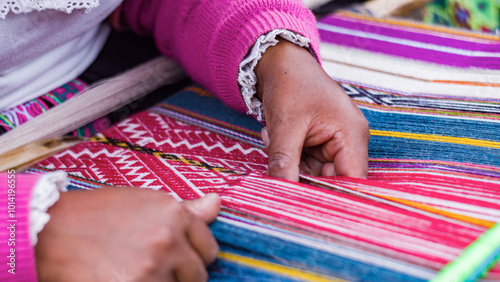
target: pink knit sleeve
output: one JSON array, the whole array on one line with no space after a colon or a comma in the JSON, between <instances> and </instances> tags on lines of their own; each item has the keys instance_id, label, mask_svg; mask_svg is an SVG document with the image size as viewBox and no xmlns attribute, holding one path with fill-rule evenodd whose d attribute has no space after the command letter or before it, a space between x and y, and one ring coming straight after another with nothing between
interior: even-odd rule
<instances>
[{"instance_id":1,"label":"pink knit sleeve","mask_svg":"<svg viewBox=\"0 0 500 282\"><path fill-rule=\"evenodd\" d=\"M311 46L319 59L318 45L319 39L316 27L315 19L311 12L305 8L300 0L125 0L123 8L123 16L125 21L132 29L140 34L155 37L158 47L162 53L178 61L195 81L201 84L229 105L244 113L247 109L241 97L237 80L239 65L259 36L275 29L286 29L297 33L311 40Z\"/></svg>"},{"instance_id":2,"label":"pink knit sleeve","mask_svg":"<svg viewBox=\"0 0 500 282\"><path fill-rule=\"evenodd\" d=\"M37 275L34 250L30 243L29 232L29 216L31 193L40 176L36 175L16 174L13 170L6 173L0 173L0 276L0 281L37 281Z\"/></svg>"}]
</instances>

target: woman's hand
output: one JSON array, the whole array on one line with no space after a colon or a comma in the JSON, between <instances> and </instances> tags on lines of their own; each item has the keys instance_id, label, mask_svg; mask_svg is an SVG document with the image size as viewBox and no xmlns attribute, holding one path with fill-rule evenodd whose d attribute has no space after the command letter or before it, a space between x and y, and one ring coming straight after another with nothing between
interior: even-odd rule
<instances>
[{"instance_id":1,"label":"woman's hand","mask_svg":"<svg viewBox=\"0 0 500 282\"><path fill-rule=\"evenodd\" d=\"M263 140L269 154L269 175L295 181L299 180L299 171L312 175L332 176L339 175L364 178L367 174L368 158L368 144L370 137L368 124L362 112L344 92L339 85L330 78L315 59L307 50L285 40L281 40L279 44L268 49L256 67L258 96L263 102L264 110L267 126L262 132Z\"/></svg>"},{"instance_id":2,"label":"woman's hand","mask_svg":"<svg viewBox=\"0 0 500 282\"><path fill-rule=\"evenodd\" d=\"M95 191L74 191L62 193L59 201L48 210L52 218L39 235L36 251L38 273L41 281L203 281L208 279L206 267L215 260L218 252L218 246L207 225L216 218L220 207L220 198L215 194L210 194L201 199L179 203L172 197L163 192L134 188L109 188Z\"/></svg>"}]
</instances>

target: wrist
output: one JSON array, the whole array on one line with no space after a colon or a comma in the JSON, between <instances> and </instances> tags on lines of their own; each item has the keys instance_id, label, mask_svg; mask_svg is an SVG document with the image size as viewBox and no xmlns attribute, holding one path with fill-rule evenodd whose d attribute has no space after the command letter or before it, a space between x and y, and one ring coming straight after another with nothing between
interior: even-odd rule
<instances>
[{"instance_id":1,"label":"wrist","mask_svg":"<svg viewBox=\"0 0 500 282\"><path fill-rule=\"evenodd\" d=\"M259 61L255 68L255 72L257 77L257 91L256 96L262 101L264 101L264 90L266 85L276 84L278 85L286 80L286 76L301 71L302 67L310 66L312 64L319 66L319 64L314 56L305 48L284 39L279 39L279 43L276 45L268 48Z\"/></svg>"}]
</instances>

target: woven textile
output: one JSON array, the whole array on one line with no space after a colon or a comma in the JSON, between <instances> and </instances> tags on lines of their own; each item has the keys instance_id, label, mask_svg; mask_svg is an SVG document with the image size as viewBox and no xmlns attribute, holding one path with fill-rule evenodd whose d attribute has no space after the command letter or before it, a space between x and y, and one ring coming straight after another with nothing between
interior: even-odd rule
<instances>
[{"instance_id":1,"label":"woven textile","mask_svg":"<svg viewBox=\"0 0 500 282\"><path fill-rule=\"evenodd\" d=\"M77 95L81 94L87 90L89 86L83 81L79 79L72 80L64 85L53 90L35 99L28 101L17 106L0 112L0 135L5 133L46 112L50 109L68 100ZM109 127L111 124L108 118L99 118L89 124L78 129L73 132L73 135L90 137L103 130Z\"/></svg>"},{"instance_id":2,"label":"woven textile","mask_svg":"<svg viewBox=\"0 0 500 282\"><path fill-rule=\"evenodd\" d=\"M491 35L467 32L457 29L447 29L409 21L388 19L378 19L347 12L332 15L324 18L318 24L322 41L394 56L460 68L476 68L492 70L500 70L500 37Z\"/></svg>"},{"instance_id":3,"label":"woven textile","mask_svg":"<svg viewBox=\"0 0 500 282\"><path fill-rule=\"evenodd\" d=\"M70 175L72 189L93 189L110 185L147 187L162 190L179 199L193 199L210 192L220 193L222 200L222 212L211 228L221 246L220 258L210 269L211 280L295 281L299 280L318 281L424 281L430 279L445 265L456 258L464 248L500 220L500 116L495 104L427 98L404 99L399 95L343 84L344 88L358 104L369 121L371 130L369 176L367 180L344 178L303 178L304 183L292 183L265 176L267 156L258 133L262 125L250 117L240 115L224 106L203 89L191 87L149 110L133 116L85 142L45 160L28 171L33 173L57 170L67 171ZM494 268L486 278L490 280L500 279L500 268ZM449 104L461 104L455 110Z\"/></svg>"},{"instance_id":4,"label":"woven textile","mask_svg":"<svg viewBox=\"0 0 500 282\"><path fill-rule=\"evenodd\" d=\"M438 107L442 109L473 111L499 113L497 107L500 100L500 37L490 34L482 34L469 31L428 25L412 21L391 18L379 19L349 12L339 12L322 19L318 24L322 40L321 53L324 68L331 77L338 81L371 89L362 94L374 98L376 96L385 98L376 102L385 105L393 105L397 103L405 107L413 107L414 103L426 103L425 107ZM396 94L389 98L384 94L378 95L374 90Z\"/></svg>"}]
</instances>

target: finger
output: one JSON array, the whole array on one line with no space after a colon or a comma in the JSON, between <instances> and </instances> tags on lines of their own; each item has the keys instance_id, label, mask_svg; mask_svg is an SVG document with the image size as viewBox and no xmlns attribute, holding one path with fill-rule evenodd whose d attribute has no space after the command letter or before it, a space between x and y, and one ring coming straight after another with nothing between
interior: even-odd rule
<instances>
[{"instance_id":1,"label":"finger","mask_svg":"<svg viewBox=\"0 0 500 282\"><path fill-rule=\"evenodd\" d=\"M320 146L308 147L304 148L303 150L305 154L309 157L311 157L321 163L325 163L330 162L334 159L333 158L332 156L329 160L324 156L324 154L321 144Z\"/></svg>"},{"instance_id":2,"label":"finger","mask_svg":"<svg viewBox=\"0 0 500 282\"><path fill-rule=\"evenodd\" d=\"M303 157L299 167L301 173L306 174L312 176L316 176L320 175L322 169L323 163L319 161L315 158L310 156L305 156L307 157Z\"/></svg>"},{"instance_id":3,"label":"finger","mask_svg":"<svg viewBox=\"0 0 500 282\"><path fill-rule=\"evenodd\" d=\"M269 128L270 142L268 147L269 161L268 165L270 176L286 179L292 181L299 181L299 166L302 149L306 134L307 134L307 126L299 122L289 122L286 127L284 123Z\"/></svg>"},{"instance_id":4,"label":"finger","mask_svg":"<svg viewBox=\"0 0 500 282\"><path fill-rule=\"evenodd\" d=\"M336 176L336 173L334 163L330 162L326 162L328 163L323 164L321 168L321 175L324 176L328 177L332 177Z\"/></svg>"},{"instance_id":5,"label":"finger","mask_svg":"<svg viewBox=\"0 0 500 282\"><path fill-rule=\"evenodd\" d=\"M176 281L182 282L201 281L208 281L208 274L205 266L202 260L195 251L191 248L187 242L183 241L177 250L178 255L175 268L174 269L174 276L176 277Z\"/></svg>"},{"instance_id":6,"label":"finger","mask_svg":"<svg viewBox=\"0 0 500 282\"><path fill-rule=\"evenodd\" d=\"M265 147L267 148L269 145L270 141L269 132L267 128L265 127L264 126L261 130L261 134L262 140L264 144Z\"/></svg>"},{"instance_id":7,"label":"finger","mask_svg":"<svg viewBox=\"0 0 500 282\"><path fill-rule=\"evenodd\" d=\"M369 134L368 137L358 130L359 131L349 131L349 135L345 135L341 132L336 132L332 140L329 141L322 147L323 157L330 161L333 155L334 172L338 175L342 175L351 177L366 178L367 174L368 160L368 150Z\"/></svg>"},{"instance_id":8,"label":"finger","mask_svg":"<svg viewBox=\"0 0 500 282\"><path fill-rule=\"evenodd\" d=\"M209 223L215 220L220 210L220 197L214 193L210 193L201 198L191 201L186 201L182 203L189 211L203 220L204 222Z\"/></svg>"},{"instance_id":9,"label":"finger","mask_svg":"<svg viewBox=\"0 0 500 282\"><path fill-rule=\"evenodd\" d=\"M334 157L330 157L329 161L323 154L322 146L316 146L314 147L304 148L304 152L308 155L307 161L308 160L309 167L311 167L311 171L309 175L314 176L318 176L318 175L331 177L336 175L334 165L332 161Z\"/></svg>"},{"instance_id":10,"label":"finger","mask_svg":"<svg viewBox=\"0 0 500 282\"><path fill-rule=\"evenodd\" d=\"M206 266L214 262L217 256L219 249L218 245L207 224L200 219L195 217L187 227L187 235L189 242L198 255L199 255Z\"/></svg>"}]
</instances>

